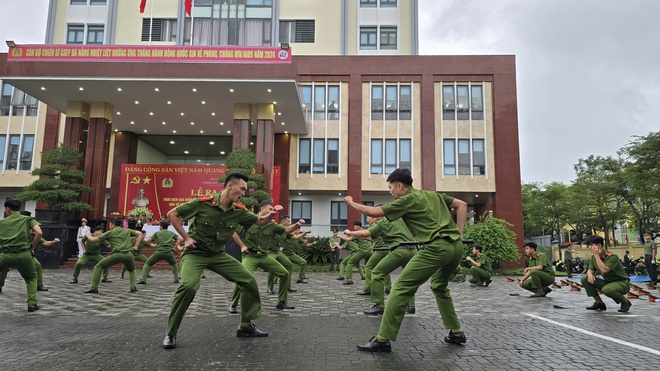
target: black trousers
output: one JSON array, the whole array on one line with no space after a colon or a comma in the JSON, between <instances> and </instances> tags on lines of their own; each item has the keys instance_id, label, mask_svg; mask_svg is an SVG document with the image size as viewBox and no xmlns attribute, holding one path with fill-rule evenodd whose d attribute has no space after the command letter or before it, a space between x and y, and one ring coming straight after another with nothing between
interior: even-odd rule
<instances>
[{"instance_id":1,"label":"black trousers","mask_svg":"<svg viewBox=\"0 0 660 371\"><path fill-rule=\"evenodd\" d=\"M572 259L566 259L565 264L566 271L567 273L567 277L570 278L572 277L573 263Z\"/></svg>"},{"instance_id":2,"label":"black trousers","mask_svg":"<svg viewBox=\"0 0 660 371\"><path fill-rule=\"evenodd\" d=\"M339 260L340 252L342 250L335 248L336 249L332 252L331 253L331 271L336 265L336 269L339 270L340 258Z\"/></svg>"},{"instance_id":3,"label":"black trousers","mask_svg":"<svg viewBox=\"0 0 660 371\"><path fill-rule=\"evenodd\" d=\"M645 253L645 265L647 269L650 279L650 283L654 285L657 284L657 266L653 260L651 255L646 255Z\"/></svg>"}]
</instances>

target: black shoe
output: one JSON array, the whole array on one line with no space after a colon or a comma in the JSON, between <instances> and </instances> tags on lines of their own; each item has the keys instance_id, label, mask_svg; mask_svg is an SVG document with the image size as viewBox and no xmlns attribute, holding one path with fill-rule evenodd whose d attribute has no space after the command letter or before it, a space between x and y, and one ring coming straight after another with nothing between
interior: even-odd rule
<instances>
[{"instance_id":1,"label":"black shoe","mask_svg":"<svg viewBox=\"0 0 660 371\"><path fill-rule=\"evenodd\" d=\"M77 284L78 282L77 278L73 278L71 282L70 280L70 284Z\"/></svg>"},{"instance_id":2,"label":"black shoe","mask_svg":"<svg viewBox=\"0 0 660 371\"><path fill-rule=\"evenodd\" d=\"M181 282L177 279L176 279L172 282L176 284L180 283Z\"/></svg>"},{"instance_id":3,"label":"black shoe","mask_svg":"<svg viewBox=\"0 0 660 371\"><path fill-rule=\"evenodd\" d=\"M360 296L370 296L370 292L364 291L365 290L355 293Z\"/></svg>"},{"instance_id":4,"label":"black shoe","mask_svg":"<svg viewBox=\"0 0 660 371\"><path fill-rule=\"evenodd\" d=\"M130 292L133 293L137 292L138 291L136 287L134 286L132 287L130 287Z\"/></svg>"},{"instance_id":5,"label":"black shoe","mask_svg":"<svg viewBox=\"0 0 660 371\"><path fill-rule=\"evenodd\" d=\"M341 276L335 279L337 280L341 281L346 279L345 278Z\"/></svg>"},{"instance_id":6,"label":"black shoe","mask_svg":"<svg viewBox=\"0 0 660 371\"><path fill-rule=\"evenodd\" d=\"M288 292L296 292L299 290L290 287L289 289L288 287Z\"/></svg>"},{"instance_id":7,"label":"black shoe","mask_svg":"<svg viewBox=\"0 0 660 371\"><path fill-rule=\"evenodd\" d=\"M369 309L363 310L363 313L371 315L382 315L384 312L384 308L374 305Z\"/></svg>"},{"instance_id":8,"label":"black shoe","mask_svg":"<svg viewBox=\"0 0 660 371\"><path fill-rule=\"evenodd\" d=\"M103 278L100 282L105 283L111 283L112 281L107 278Z\"/></svg>"},{"instance_id":9,"label":"black shoe","mask_svg":"<svg viewBox=\"0 0 660 371\"><path fill-rule=\"evenodd\" d=\"M408 306L406 312L408 314L414 314L416 313L416 309L415 306Z\"/></svg>"},{"instance_id":10,"label":"black shoe","mask_svg":"<svg viewBox=\"0 0 660 371\"><path fill-rule=\"evenodd\" d=\"M204 275L203 274L201 278L203 279L206 279L206 276Z\"/></svg>"},{"instance_id":11,"label":"black shoe","mask_svg":"<svg viewBox=\"0 0 660 371\"><path fill-rule=\"evenodd\" d=\"M361 345L357 345L357 348L362 351L377 352L384 352L388 353L391 352L391 345L389 340L381 342L377 340L377 336L373 336L366 344Z\"/></svg>"},{"instance_id":12,"label":"black shoe","mask_svg":"<svg viewBox=\"0 0 660 371\"><path fill-rule=\"evenodd\" d=\"M153 278L153 276L149 274L147 277L148 278Z\"/></svg>"},{"instance_id":13,"label":"black shoe","mask_svg":"<svg viewBox=\"0 0 660 371\"><path fill-rule=\"evenodd\" d=\"M628 312L630 308L632 305L632 304L629 300L627 301L623 301L619 310L617 311L623 313Z\"/></svg>"},{"instance_id":14,"label":"black shoe","mask_svg":"<svg viewBox=\"0 0 660 371\"><path fill-rule=\"evenodd\" d=\"M230 305L228 308L228 312L231 314L238 314L238 311L236 307Z\"/></svg>"},{"instance_id":15,"label":"black shoe","mask_svg":"<svg viewBox=\"0 0 660 371\"><path fill-rule=\"evenodd\" d=\"M289 306L287 302L280 301L276 306L276 309L295 309L295 307L293 306Z\"/></svg>"},{"instance_id":16,"label":"black shoe","mask_svg":"<svg viewBox=\"0 0 660 371\"><path fill-rule=\"evenodd\" d=\"M471 286L469 287L474 288L479 287L483 285L480 283L473 283L469 285Z\"/></svg>"},{"instance_id":17,"label":"black shoe","mask_svg":"<svg viewBox=\"0 0 660 371\"><path fill-rule=\"evenodd\" d=\"M489 279L485 281L484 284L485 287L488 287L491 282L492 284L492 280Z\"/></svg>"},{"instance_id":18,"label":"black shoe","mask_svg":"<svg viewBox=\"0 0 660 371\"><path fill-rule=\"evenodd\" d=\"M27 311L29 312L33 312L41 308L36 304L28 304Z\"/></svg>"},{"instance_id":19,"label":"black shoe","mask_svg":"<svg viewBox=\"0 0 660 371\"><path fill-rule=\"evenodd\" d=\"M353 281L347 281L341 284L345 285L353 285Z\"/></svg>"},{"instance_id":20,"label":"black shoe","mask_svg":"<svg viewBox=\"0 0 660 371\"><path fill-rule=\"evenodd\" d=\"M543 290L544 293L547 294L548 294L553 291L551 288L547 287L546 286Z\"/></svg>"},{"instance_id":21,"label":"black shoe","mask_svg":"<svg viewBox=\"0 0 660 371\"><path fill-rule=\"evenodd\" d=\"M176 347L176 337L174 336L165 336L162 347L165 349L172 349Z\"/></svg>"},{"instance_id":22,"label":"black shoe","mask_svg":"<svg viewBox=\"0 0 660 371\"><path fill-rule=\"evenodd\" d=\"M253 324L252 323L248 326L239 326L237 330L236 335L238 337L267 337L268 333L260 330Z\"/></svg>"},{"instance_id":23,"label":"black shoe","mask_svg":"<svg viewBox=\"0 0 660 371\"><path fill-rule=\"evenodd\" d=\"M43 286L38 286L37 289L37 291L50 291L42 285Z\"/></svg>"},{"instance_id":24,"label":"black shoe","mask_svg":"<svg viewBox=\"0 0 660 371\"><path fill-rule=\"evenodd\" d=\"M453 333L450 329L449 335L444 338L445 343L462 344L466 342L466 338L464 332L460 331L456 333Z\"/></svg>"},{"instance_id":25,"label":"black shoe","mask_svg":"<svg viewBox=\"0 0 660 371\"><path fill-rule=\"evenodd\" d=\"M136 283L138 284L145 285L148 283L145 281L141 280Z\"/></svg>"},{"instance_id":26,"label":"black shoe","mask_svg":"<svg viewBox=\"0 0 660 371\"><path fill-rule=\"evenodd\" d=\"M271 289L267 289L266 292L268 294L275 294L275 292Z\"/></svg>"},{"instance_id":27,"label":"black shoe","mask_svg":"<svg viewBox=\"0 0 660 371\"><path fill-rule=\"evenodd\" d=\"M303 278L304 279L299 279L295 282L301 284L306 284L308 283L307 279Z\"/></svg>"},{"instance_id":28,"label":"black shoe","mask_svg":"<svg viewBox=\"0 0 660 371\"><path fill-rule=\"evenodd\" d=\"M122 275L121 274L120 279L124 279L124 275Z\"/></svg>"},{"instance_id":29,"label":"black shoe","mask_svg":"<svg viewBox=\"0 0 660 371\"><path fill-rule=\"evenodd\" d=\"M365 277L361 277L361 280L365 280Z\"/></svg>"},{"instance_id":30,"label":"black shoe","mask_svg":"<svg viewBox=\"0 0 660 371\"><path fill-rule=\"evenodd\" d=\"M385 294L388 294L389 295L391 291L392 290L386 289L385 288L385 292L384 290Z\"/></svg>"},{"instance_id":31,"label":"black shoe","mask_svg":"<svg viewBox=\"0 0 660 371\"><path fill-rule=\"evenodd\" d=\"M529 296L532 297L544 297L548 294L545 292L541 292L539 293L535 293Z\"/></svg>"},{"instance_id":32,"label":"black shoe","mask_svg":"<svg viewBox=\"0 0 660 371\"><path fill-rule=\"evenodd\" d=\"M585 308L588 310L600 310L605 311L606 309L606 305L603 303L594 302L591 306Z\"/></svg>"},{"instance_id":33,"label":"black shoe","mask_svg":"<svg viewBox=\"0 0 660 371\"><path fill-rule=\"evenodd\" d=\"M88 293L97 294L99 293L98 289L92 288L89 289L82 292L84 293Z\"/></svg>"}]
</instances>

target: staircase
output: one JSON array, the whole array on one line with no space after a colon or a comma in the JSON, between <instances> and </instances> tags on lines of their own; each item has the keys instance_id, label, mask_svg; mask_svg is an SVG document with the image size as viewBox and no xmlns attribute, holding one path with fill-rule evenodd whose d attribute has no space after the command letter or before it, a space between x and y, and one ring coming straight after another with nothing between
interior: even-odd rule
<instances>
[{"instance_id":1,"label":"staircase","mask_svg":"<svg viewBox=\"0 0 660 371\"><path fill-rule=\"evenodd\" d=\"M77 260L77 255L73 255L66 260L60 267L66 269L73 269ZM173 268L170 264L163 260L155 264L151 269L165 269L169 270ZM155 247L143 247L142 252L148 259L156 249ZM102 248L101 253L104 257L110 255L110 249ZM137 271L141 271L144 264L139 261L135 261ZM117 264L110 267L111 270L121 270L122 264ZM86 264L84 268L94 268L95 263L91 262ZM180 261L180 253L176 253L175 257L176 257L177 262Z\"/></svg>"}]
</instances>

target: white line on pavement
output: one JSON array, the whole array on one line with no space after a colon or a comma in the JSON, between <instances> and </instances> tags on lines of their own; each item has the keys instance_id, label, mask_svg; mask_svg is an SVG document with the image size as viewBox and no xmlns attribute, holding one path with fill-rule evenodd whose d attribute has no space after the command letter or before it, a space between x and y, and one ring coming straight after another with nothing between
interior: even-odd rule
<instances>
[{"instance_id":1,"label":"white line on pavement","mask_svg":"<svg viewBox=\"0 0 660 371\"><path fill-rule=\"evenodd\" d=\"M608 336L600 334L558 322L544 318L534 314L528 313L524 313L524 315L547 322L562 327L580 332L584 334L589 335L623 345L654 354L660 356L660 351L647 347L625 341Z\"/></svg>"}]
</instances>

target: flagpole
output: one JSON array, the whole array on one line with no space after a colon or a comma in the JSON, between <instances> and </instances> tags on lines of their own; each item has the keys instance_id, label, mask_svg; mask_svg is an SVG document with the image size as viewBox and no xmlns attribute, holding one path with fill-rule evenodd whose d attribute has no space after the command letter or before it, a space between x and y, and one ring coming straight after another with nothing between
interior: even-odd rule
<instances>
[{"instance_id":1,"label":"flagpole","mask_svg":"<svg viewBox=\"0 0 660 371\"><path fill-rule=\"evenodd\" d=\"M191 3L191 42L191 46L194 45L194 37L193 39L194 33L194 0L192 0Z\"/></svg>"},{"instance_id":2,"label":"flagpole","mask_svg":"<svg viewBox=\"0 0 660 371\"><path fill-rule=\"evenodd\" d=\"M152 39L153 21L153 5L155 0L151 0L150 13L150 21L149 40L149 44L147 45L151 46Z\"/></svg>"}]
</instances>

